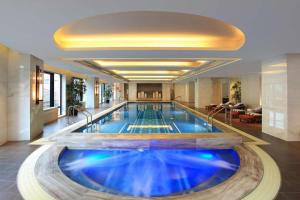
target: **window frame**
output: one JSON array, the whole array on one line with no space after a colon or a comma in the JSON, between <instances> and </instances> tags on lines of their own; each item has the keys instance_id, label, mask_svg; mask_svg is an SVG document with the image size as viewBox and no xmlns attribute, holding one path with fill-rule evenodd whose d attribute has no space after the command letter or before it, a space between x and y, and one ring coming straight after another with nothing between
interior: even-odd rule
<instances>
[{"instance_id":1,"label":"window frame","mask_svg":"<svg viewBox=\"0 0 300 200\"><path fill-rule=\"evenodd\" d=\"M55 83L55 79L54 77L55 75L59 75L60 87L60 92L59 96L60 94L59 106L57 106L55 107L61 109L60 110L59 115L62 115L62 81L63 75L58 73L47 71L45 71L42 73L50 75L50 104L49 108L50 108L54 108L55 106L55 86L54 88ZM44 109L45 111L45 108L42 109ZM46 110L47 108L48 109L47 107Z\"/></svg>"}]
</instances>

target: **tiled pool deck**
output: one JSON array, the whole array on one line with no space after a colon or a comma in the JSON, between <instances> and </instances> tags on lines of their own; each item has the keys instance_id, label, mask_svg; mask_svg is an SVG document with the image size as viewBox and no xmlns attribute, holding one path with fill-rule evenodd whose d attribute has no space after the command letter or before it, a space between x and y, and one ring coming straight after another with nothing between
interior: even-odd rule
<instances>
[{"instance_id":1,"label":"tiled pool deck","mask_svg":"<svg viewBox=\"0 0 300 200\"><path fill-rule=\"evenodd\" d=\"M233 126L254 136L270 143L270 145L259 146L272 156L277 163L282 173L282 185L276 200L287 200L300 199L300 178L300 142L286 142L263 133L258 125L250 125L234 121ZM19 167L26 157L39 147L37 146L32 146L25 142L10 142L0 147L0 199L11 200L17 200L22 199L16 187L16 177ZM66 119L60 119L59 121L46 127L45 135L49 134L54 131L66 126ZM99 112L111 107L111 105L106 105L93 112ZM217 116L217 120L224 121L223 115L221 114ZM187 105L192 109L194 105ZM201 112L206 112L203 110L198 110Z\"/></svg>"}]
</instances>

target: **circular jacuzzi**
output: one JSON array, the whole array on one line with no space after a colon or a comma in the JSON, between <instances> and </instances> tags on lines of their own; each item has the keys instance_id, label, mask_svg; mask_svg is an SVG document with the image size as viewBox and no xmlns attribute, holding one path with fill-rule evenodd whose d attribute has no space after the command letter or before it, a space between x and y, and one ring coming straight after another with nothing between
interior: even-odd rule
<instances>
[{"instance_id":1,"label":"circular jacuzzi","mask_svg":"<svg viewBox=\"0 0 300 200\"><path fill-rule=\"evenodd\" d=\"M87 188L101 192L114 195L138 197L161 197L179 195L202 191L215 186L231 178L240 168L240 158L238 153L233 149L212 149L208 150L198 149L102 149L98 150L84 149L69 149L65 148L60 154L58 161L59 167L64 174L73 181Z\"/></svg>"}]
</instances>

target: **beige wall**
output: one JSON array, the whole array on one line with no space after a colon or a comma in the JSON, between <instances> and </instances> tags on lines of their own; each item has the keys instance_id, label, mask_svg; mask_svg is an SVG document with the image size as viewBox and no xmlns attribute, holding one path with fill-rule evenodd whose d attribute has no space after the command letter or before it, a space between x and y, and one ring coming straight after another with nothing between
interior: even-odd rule
<instances>
[{"instance_id":1,"label":"beige wall","mask_svg":"<svg viewBox=\"0 0 300 200\"><path fill-rule=\"evenodd\" d=\"M38 104L36 104L36 99L32 98L30 98L30 140L34 139L35 138L42 133L44 124L43 115L43 103L41 102ZM36 86L36 66L39 66L43 71L44 64L43 60L40 59L34 56L30 55L30 89L29 91L32 95L33 91L35 94Z\"/></svg>"},{"instance_id":2,"label":"beige wall","mask_svg":"<svg viewBox=\"0 0 300 200\"><path fill-rule=\"evenodd\" d=\"M262 67L262 106L263 110L262 127L263 132L267 133L273 136L289 141L300 141L300 125L299 121L300 105L299 101L300 97L299 87L300 83L299 75L300 73L300 54L288 54L271 60L263 62Z\"/></svg>"},{"instance_id":3,"label":"beige wall","mask_svg":"<svg viewBox=\"0 0 300 200\"><path fill-rule=\"evenodd\" d=\"M43 117L44 125L47 124L48 124L57 120L58 118L58 108L50 108L48 109L43 111Z\"/></svg>"},{"instance_id":4,"label":"beige wall","mask_svg":"<svg viewBox=\"0 0 300 200\"><path fill-rule=\"evenodd\" d=\"M220 104L222 100L222 81L221 79L213 78L199 78L195 83L195 106L198 108L205 108L206 105L213 104Z\"/></svg>"},{"instance_id":5,"label":"beige wall","mask_svg":"<svg viewBox=\"0 0 300 200\"><path fill-rule=\"evenodd\" d=\"M128 89L129 97L128 95L129 101L136 101L137 97L137 83L129 83L128 85Z\"/></svg>"},{"instance_id":6,"label":"beige wall","mask_svg":"<svg viewBox=\"0 0 300 200\"><path fill-rule=\"evenodd\" d=\"M288 116L287 121L288 125L287 129L288 131L287 140L293 140L300 141L300 125L299 121L300 107L300 88L299 90L300 82L300 77L299 79L300 71L300 54L288 54L287 57L287 108Z\"/></svg>"},{"instance_id":7,"label":"beige wall","mask_svg":"<svg viewBox=\"0 0 300 200\"><path fill-rule=\"evenodd\" d=\"M189 102L189 84L188 82L184 83L185 82L181 82L179 83L175 83L174 87L174 91L176 100L185 102Z\"/></svg>"},{"instance_id":8,"label":"beige wall","mask_svg":"<svg viewBox=\"0 0 300 200\"><path fill-rule=\"evenodd\" d=\"M195 106L198 108L204 108L205 106L210 104L214 102L212 102L212 97L213 91L212 89L213 83L211 78L199 78L201 79L197 79L197 82L195 86Z\"/></svg>"},{"instance_id":9,"label":"beige wall","mask_svg":"<svg viewBox=\"0 0 300 200\"><path fill-rule=\"evenodd\" d=\"M7 104L8 110L7 118L8 120L8 141L29 140L30 138L30 123L31 125L30 108L31 100L33 96L32 92L30 91L32 87L30 86L31 81L30 70L30 56L10 49L8 67L8 106Z\"/></svg>"},{"instance_id":10,"label":"beige wall","mask_svg":"<svg viewBox=\"0 0 300 200\"><path fill-rule=\"evenodd\" d=\"M287 93L288 89L287 78L288 80L287 70L285 66L274 67L272 66L281 63L287 63L286 58L284 57L282 58L276 58L269 61L264 61L262 65L262 106L263 110L262 125L262 130L263 132L279 138L287 140L289 135L287 120L288 122L288 103L287 105L288 97Z\"/></svg>"},{"instance_id":11,"label":"beige wall","mask_svg":"<svg viewBox=\"0 0 300 200\"><path fill-rule=\"evenodd\" d=\"M8 63L9 49L6 47L0 44L0 145L6 142L7 140L7 92L8 94L7 87L7 79Z\"/></svg>"},{"instance_id":12,"label":"beige wall","mask_svg":"<svg viewBox=\"0 0 300 200\"><path fill-rule=\"evenodd\" d=\"M188 102L193 103L195 102L195 85L194 81L190 81L192 82L189 82L188 87L189 92L188 93L189 99L188 97Z\"/></svg>"},{"instance_id":13,"label":"beige wall","mask_svg":"<svg viewBox=\"0 0 300 200\"><path fill-rule=\"evenodd\" d=\"M260 106L261 96L261 78L260 74L251 74L253 75L241 76L240 81L241 79L241 102L245 104L247 107L254 108Z\"/></svg>"},{"instance_id":14,"label":"beige wall","mask_svg":"<svg viewBox=\"0 0 300 200\"><path fill-rule=\"evenodd\" d=\"M220 79L213 78L212 81L212 97L211 102L214 104L220 104L222 101L222 80Z\"/></svg>"},{"instance_id":15,"label":"beige wall","mask_svg":"<svg viewBox=\"0 0 300 200\"><path fill-rule=\"evenodd\" d=\"M169 83L163 83L162 86L162 99L166 101L169 101L171 97L171 84Z\"/></svg>"},{"instance_id":16,"label":"beige wall","mask_svg":"<svg viewBox=\"0 0 300 200\"><path fill-rule=\"evenodd\" d=\"M22 53L6 47L0 44L0 110L1 108L0 117L0 144L10 141L30 140L34 138L42 132L43 125L44 121L43 120L42 103L37 105L35 101L35 94L36 86L35 88L36 76L36 64L43 70L43 61L31 55Z\"/></svg>"}]
</instances>

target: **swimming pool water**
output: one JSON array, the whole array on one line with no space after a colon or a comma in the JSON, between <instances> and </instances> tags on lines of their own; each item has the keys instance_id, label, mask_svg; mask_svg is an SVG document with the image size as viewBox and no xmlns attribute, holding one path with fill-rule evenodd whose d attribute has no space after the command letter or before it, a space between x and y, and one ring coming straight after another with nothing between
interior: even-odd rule
<instances>
[{"instance_id":1,"label":"swimming pool water","mask_svg":"<svg viewBox=\"0 0 300 200\"><path fill-rule=\"evenodd\" d=\"M155 197L181 194L200 191L214 186L225 181L233 175L238 169L240 165L239 157L236 151L232 149L216 149L210 150L188 149L128 149L100 150L87 150L66 149L62 153L59 159L59 165L64 174L74 181L88 188L99 191L124 196L147 197Z\"/></svg>"},{"instance_id":2,"label":"swimming pool water","mask_svg":"<svg viewBox=\"0 0 300 200\"><path fill-rule=\"evenodd\" d=\"M88 132L111 133L194 133L212 132L216 133L222 131L218 128L209 126L206 121L183 109L177 106L173 103L130 103L94 121L94 125L88 128L82 127L74 132Z\"/></svg>"}]
</instances>

